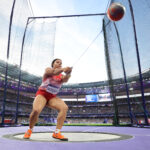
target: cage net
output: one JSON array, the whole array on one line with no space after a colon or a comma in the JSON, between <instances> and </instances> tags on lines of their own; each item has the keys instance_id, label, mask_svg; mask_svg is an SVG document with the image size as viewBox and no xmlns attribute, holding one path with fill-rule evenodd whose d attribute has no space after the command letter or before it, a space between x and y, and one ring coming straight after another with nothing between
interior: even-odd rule
<instances>
[{"instance_id":1,"label":"cage net","mask_svg":"<svg viewBox=\"0 0 150 150\"><path fill-rule=\"evenodd\" d=\"M149 83L150 76L149 75L150 62L149 51L150 46L148 42L150 37L150 17L149 19L150 11L150 2L147 0L131 0L133 1L125 0L112 0L111 3L115 2L119 2L125 6L126 10L125 15L120 21L116 22L112 22L105 16L104 20L105 52L106 59L107 65L107 69L111 91L113 97L116 113L117 118L118 116L118 123L128 122L132 122L134 124L138 124L142 122L147 124L147 121L149 117L149 100L148 102L149 88L150 88ZM139 55L140 61L138 61L137 52L138 48ZM131 6L133 9L134 21L133 19ZM141 73L140 75L139 63L141 67ZM135 20L135 31L134 28L134 22ZM135 35L138 37L136 41ZM142 92L144 93L144 97L142 96Z\"/></svg>"},{"instance_id":2,"label":"cage net","mask_svg":"<svg viewBox=\"0 0 150 150\"><path fill-rule=\"evenodd\" d=\"M7 0L0 0L0 19L1 23L0 28L0 92L1 96L0 103L0 122L4 116L4 123L14 123L18 117L18 123L28 123L28 118L32 108L32 103L37 89L41 82L41 77L45 68L49 66L53 58L63 58L63 66L72 65L78 66L74 68L74 75L70 80L76 80L76 84L64 87L61 90L59 96L64 99L69 107L66 124L75 123L79 124L84 123L95 124L102 123L112 123L116 124L129 123L136 124L147 123L149 119L149 103L150 73L149 69L150 63L149 59L150 57L148 52L149 46L148 40L150 35L149 24L150 20L149 16L150 2L147 0L121 0L115 1L122 3L126 8L126 13L122 20L115 22L111 22L105 15L103 22L103 29L105 45L105 55L109 80L109 87L105 81L91 83L91 79L98 81L102 76L102 81L106 79L105 75L103 68L105 65L98 56L103 56L103 38L101 21L104 16L97 16L79 17L54 19L50 18L40 18L42 19L30 18L27 23L27 18L33 16L28 0L19 1ZM56 123L57 111L46 108L41 112L39 123ZM135 31L134 28L133 19L131 11L132 6L135 22ZM140 75L139 61L137 55L138 50L140 58L141 73ZM15 1L13 16L11 16L12 7ZM100 73L92 74L99 67ZM77 81L81 76L83 84ZM12 18L12 23L11 28L8 27ZM90 83L84 85L85 79ZM90 78L86 79L85 74L88 74ZM90 104L86 99L90 96ZM10 32L10 41L8 41L8 36ZM84 70L83 74L78 70ZM110 98L109 91L111 95L113 103ZM138 37L136 42L135 35ZM8 51L8 42L9 44L9 54ZM64 54L63 48L66 50ZM81 55L83 59L79 59ZM86 67L88 63L89 67Z\"/></svg>"},{"instance_id":3,"label":"cage net","mask_svg":"<svg viewBox=\"0 0 150 150\"><path fill-rule=\"evenodd\" d=\"M105 55L101 50L103 45L102 22L101 24L100 19L102 20L103 16L88 16L84 17L64 17L57 19L47 18L41 17L40 19L36 18L32 18L27 28L25 42L24 40L23 52L22 69L27 65L27 70L33 66L30 72L35 71L32 73L39 72L39 75L43 75L43 72L45 68L50 66L51 58L62 58L63 66L74 65L75 61L74 71L78 75L74 75L78 81L79 70L84 67L84 72L88 71L88 75L93 72L96 66L97 69L97 64L101 64L101 60L95 56L100 55ZM60 90L59 97L65 101L69 108L67 115L66 124L94 124L103 123L104 121L108 122L112 123L112 117L113 109L110 100L110 98L106 105L104 101L96 101L92 103L86 102L86 95L96 95L100 97L104 100L105 97L109 96L108 92L108 88L106 84L96 85L94 83L85 88L86 84L81 88L76 85L71 86L67 88L64 87ZM40 115L39 123L54 124L57 122L57 118L58 112L57 110L50 109L46 107ZM84 66L89 63L89 59L95 60L93 67L90 72ZM22 106L26 111L29 117L29 115L32 109L32 104L28 107ZM83 59L78 59L83 53L88 46L88 50L82 58ZM18 121L28 123L28 116L27 118ZM80 73L80 76L84 76L82 77L85 78L85 74ZM88 32L91 30L92 28L92 32ZM108 119L105 118L108 117Z\"/></svg>"},{"instance_id":4,"label":"cage net","mask_svg":"<svg viewBox=\"0 0 150 150\"><path fill-rule=\"evenodd\" d=\"M1 104L0 111L0 121L9 124L17 122L23 124L29 123L29 118L32 108L32 104L38 87L41 83L41 77L43 74L45 68L50 66L51 60L55 57L62 58L63 62L63 66L75 65L74 70L74 79L79 84L78 77L82 77L82 82L85 82L85 73L91 76L86 81L90 82L94 78L96 82L103 76L101 80L105 80L106 78L105 70L101 69L100 73L94 74L92 73L101 65L102 69L106 66L100 56L104 56L103 47L102 20L104 16L71 17L73 18L61 18L57 19L45 18L38 19L34 18L28 20L28 17L32 17L33 15L27 0L16 0L12 18L10 16L12 12L13 0L9 1L0 0L0 21L3 22L0 26L0 30L1 34L0 39L0 76L0 92L1 96L0 103ZM112 103L109 98L109 92L107 82L101 81L103 82L84 84L80 86L77 84L67 88L63 87L60 92L59 96L65 101L69 107L66 123L68 124L73 123L91 123L89 124L97 123L112 123L112 118L114 111L112 105ZM57 111L45 108L40 115L39 123L56 123ZM95 95L100 99L90 103L86 102L86 95ZM8 43L8 36L10 32L10 39L9 56L7 51ZM9 25L11 18L12 22L11 28L10 30ZM81 59L79 59L86 50L88 50ZM84 68L83 74L78 72ZM92 66L85 68L87 64ZM67 50L64 53L63 49ZM7 75L5 74L7 69Z\"/></svg>"},{"instance_id":5,"label":"cage net","mask_svg":"<svg viewBox=\"0 0 150 150\"><path fill-rule=\"evenodd\" d=\"M22 1L16 0L17 1L12 0L8 1L9 0L1 0L0 3L0 23L1 21L0 30L0 34L1 32L0 39L0 80L1 96L0 105L1 109L0 118L1 120L2 115L5 113L5 115L8 120L14 117L15 116L16 108L16 90L17 90L15 81L18 77L19 75L19 69L16 68L19 66L21 53L21 45L24 31L27 20L28 17L33 15L31 9L27 0L20 0ZM8 90L4 92L4 88L11 88L13 87L15 91L15 94L11 97L11 93L14 93L12 90ZM9 33L12 33L10 34L9 49L9 54L8 51L8 37ZM6 67L7 69L7 79L7 83L5 79ZM11 107L11 105L10 101L14 101L13 106L15 107ZM9 25L11 21L12 18L12 22L11 29ZM14 8L12 13L13 4L15 3ZM4 111L7 109L7 112ZM9 64L7 67L7 63ZM7 94L7 98L6 100L6 96Z\"/></svg>"},{"instance_id":6,"label":"cage net","mask_svg":"<svg viewBox=\"0 0 150 150\"><path fill-rule=\"evenodd\" d=\"M26 71L36 75L38 76L42 76L45 68L50 66L50 62L53 60L54 54L55 33L56 27L56 20L39 19L31 20L33 19L29 20L29 21L25 35L25 37L22 54L22 70L26 70Z\"/></svg>"}]
</instances>

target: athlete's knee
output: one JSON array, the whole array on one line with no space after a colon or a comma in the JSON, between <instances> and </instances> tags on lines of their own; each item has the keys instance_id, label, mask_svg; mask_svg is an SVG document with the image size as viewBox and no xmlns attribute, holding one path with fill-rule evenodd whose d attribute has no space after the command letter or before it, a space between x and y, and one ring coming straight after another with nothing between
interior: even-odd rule
<instances>
[{"instance_id":1,"label":"athlete's knee","mask_svg":"<svg viewBox=\"0 0 150 150\"><path fill-rule=\"evenodd\" d=\"M63 111L67 112L68 110L68 106L66 105L64 105L62 109L63 109Z\"/></svg>"},{"instance_id":2,"label":"athlete's knee","mask_svg":"<svg viewBox=\"0 0 150 150\"><path fill-rule=\"evenodd\" d=\"M66 105L62 105L64 106L60 106L62 107L57 111L62 112L67 112L68 110L68 106Z\"/></svg>"}]
</instances>

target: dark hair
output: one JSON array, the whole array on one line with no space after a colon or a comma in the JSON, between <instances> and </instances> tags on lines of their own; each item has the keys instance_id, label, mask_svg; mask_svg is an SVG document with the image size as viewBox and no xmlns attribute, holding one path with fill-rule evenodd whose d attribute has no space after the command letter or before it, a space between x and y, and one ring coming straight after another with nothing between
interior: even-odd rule
<instances>
[{"instance_id":1,"label":"dark hair","mask_svg":"<svg viewBox=\"0 0 150 150\"><path fill-rule=\"evenodd\" d=\"M53 67L53 63L54 64L56 60L60 60L61 59L57 58L53 60L51 64L51 67Z\"/></svg>"}]
</instances>

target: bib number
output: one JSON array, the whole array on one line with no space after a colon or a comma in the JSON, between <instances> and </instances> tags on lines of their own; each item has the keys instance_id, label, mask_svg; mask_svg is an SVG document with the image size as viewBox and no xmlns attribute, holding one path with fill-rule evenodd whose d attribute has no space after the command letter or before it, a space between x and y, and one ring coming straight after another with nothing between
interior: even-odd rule
<instances>
[{"instance_id":1,"label":"bib number","mask_svg":"<svg viewBox=\"0 0 150 150\"><path fill-rule=\"evenodd\" d=\"M51 85L48 85L46 91L53 94L57 94L59 91L59 87L55 87Z\"/></svg>"}]
</instances>

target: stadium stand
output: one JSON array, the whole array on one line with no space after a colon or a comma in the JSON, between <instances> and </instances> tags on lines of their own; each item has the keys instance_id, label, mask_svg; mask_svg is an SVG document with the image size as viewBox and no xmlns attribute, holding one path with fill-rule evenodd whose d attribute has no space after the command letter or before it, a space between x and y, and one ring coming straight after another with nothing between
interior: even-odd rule
<instances>
[{"instance_id":1,"label":"stadium stand","mask_svg":"<svg viewBox=\"0 0 150 150\"><path fill-rule=\"evenodd\" d=\"M107 81L101 81L103 82L87 83L78 84L64 85L61 90L58 96L64 99L69 107L69 111L68 111L66 123L70 124L71 123L113 123L114 113L113 101L107 101L91 102L89 103L85 101L85 96L91 94L103 94L109 92L109 87ZM27 72L25 77L24 74L22 79L20 89L19 104L18 123L23 124L28 123L29 114L30 114L35 93L39 85L39 82L32 84L33 79L33 75L27 74ZM6 103L5 108L5 116L6 120L11 120L11 124L14 120L16 113L17 96L18 82L13 72L12 79L10 74L8 82L8 86ZM120 123L130 123L130 119L128 107L127 98L125 95L123 88L125 88L119 81L123 79L118 79L114 81L115 83L117 93L116 97L117 101L119 116ZM139 93L139 85L135 75L130 78L129 86L132 93L133 88L135 89L131 96L131 103L132 111L136 117L135 121L141 120L144 121L143 116L141 96ZM48 108L44 108L40 116L39 123L56 123L57 111ZM147 75L150 71L144 72L144 86L146 91L145 95L147 108L150 112L150 81ZM0 82L0 111L2 111L3 96L4 90L4 77L1 73ZM39 77L35 77L35 81L36 79Z\"/></svg>"}]
</instances>

